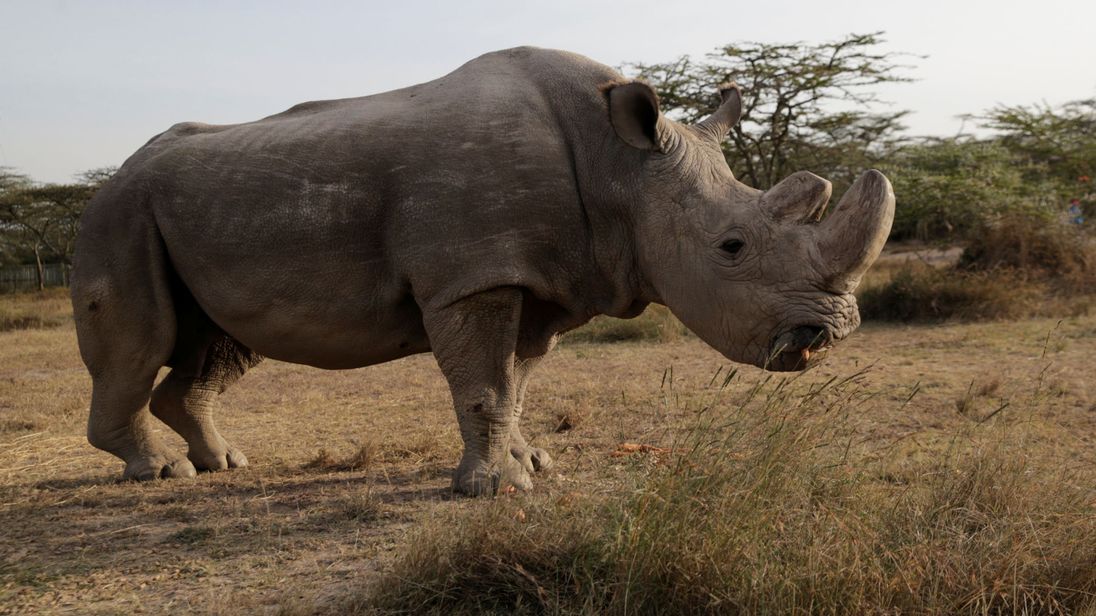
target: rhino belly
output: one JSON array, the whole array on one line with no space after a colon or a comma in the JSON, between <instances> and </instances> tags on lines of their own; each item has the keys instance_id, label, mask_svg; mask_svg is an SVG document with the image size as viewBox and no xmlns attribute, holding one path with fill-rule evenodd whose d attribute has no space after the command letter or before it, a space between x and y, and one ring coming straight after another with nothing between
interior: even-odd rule
<instances>
[{"instance_id":1,"label":"rhino belly","mask_svg":"<svg viewBox=\"0 0 1096 616\"><path fill-rule=\"evenodd\" d=\"M187 205L158 207L157 222L175 272L199 305L218 326L254 351L271 358L325 368L350 368L369 365L429 350L420 312L407 284L393 273L383 248L383 236L378 221L370 219L368 208L357 208L356 215L337 217L323 210L323 202L310 201L311 215L269 215L273 208L261 203L254 208L233 204L232 215L224 215L224 203L204 203L198 216Z\"/></svg>"},{"instance_id":2,"label":"rhino belly","mask_svg":"<svg viewBox=\"0 0 1096 616\"><path fill-rule=\"evenodd\" d=\"M229 334L256 352L274 359L332 369L352 368L370 365L430 350L418 306L408 294L400 298L394 289L382 289L363 280L344 281L357 273L344 266L333 265L332 270L302 269L287 271L274 275L267 271L227 269L213 279L179 273L184 283L209 317Z\"/></svg>"}]
</instances>

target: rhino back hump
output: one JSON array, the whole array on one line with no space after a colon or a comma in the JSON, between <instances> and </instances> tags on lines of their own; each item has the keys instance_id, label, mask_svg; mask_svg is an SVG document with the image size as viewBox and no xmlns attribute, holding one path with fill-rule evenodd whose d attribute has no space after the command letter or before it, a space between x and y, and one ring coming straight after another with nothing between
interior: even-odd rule
<instances>
[{"instance_id":1,"label":"rhino back hump","mask_svg":"<svg viewBox=\"0 0 1096 616\"><path fill-rule=\"evenodd\" d=\"M180 124L150 142L140 154L140 173L150 192L155 219L177 272L202 306L224 327L250 330L240 338L272 334L302 340L393 314L413 294L419 304L451 302L463 295L502 285L525 286L548 299L564 301L582 295L582 269L590 258L571 149L583 126L573 115L597 113L598 84L616 75L609 69L569 53L520 49L488 54L435 81L367 97L305 103L252 123L229 125Z\"/></svg>"}]
</instances>

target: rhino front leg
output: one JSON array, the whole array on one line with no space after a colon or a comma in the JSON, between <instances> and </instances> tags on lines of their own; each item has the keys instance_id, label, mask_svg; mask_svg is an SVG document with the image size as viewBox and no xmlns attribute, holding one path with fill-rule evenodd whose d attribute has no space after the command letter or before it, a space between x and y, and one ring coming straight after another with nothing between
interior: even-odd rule
<instances>
[{"instance_id":1,"label":"rhino front leg","mask_svg":"<svg viewBox=\"0 0 1096 616\"><path fill-rule=\"evenodd\" d=\"M470 495L493 495L506 485L524 490L532 487L528 472L510 453L518 388L515 357L522 300L520 290L507 288L480 293L435 311L424 311L424 322L435 357L449 384L464 445L463 456L453 478L453 490Z\"/></svg>"}]
</instances>

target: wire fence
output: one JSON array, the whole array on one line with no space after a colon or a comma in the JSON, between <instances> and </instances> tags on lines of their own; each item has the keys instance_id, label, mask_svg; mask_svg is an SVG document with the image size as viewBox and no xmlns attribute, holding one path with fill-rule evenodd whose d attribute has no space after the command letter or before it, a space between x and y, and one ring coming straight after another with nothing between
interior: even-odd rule
<instances>
[{"instance_id":1,"label":"wire fence","mask_svg":"<svg viewBox=\"0 0 1096 616\"><path fill-rule=\"evenodd\" d=\"M21 265L19 266L0 267L0 294L12 293L24 291L32 291L38 289L38 274L36 265ZM42 280L44 287L69 286L69 267L59 263L44 264Z\"/></svg>"}]
</instances>

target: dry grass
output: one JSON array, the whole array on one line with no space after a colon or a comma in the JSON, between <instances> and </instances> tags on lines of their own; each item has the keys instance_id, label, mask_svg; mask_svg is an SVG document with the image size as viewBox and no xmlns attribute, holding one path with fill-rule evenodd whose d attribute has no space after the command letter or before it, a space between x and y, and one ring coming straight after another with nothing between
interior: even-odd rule
<instances>
[{"instance_id":1,"label":"dry grass","mask_svg":"<svg viewBox=\"0 0 1096 616\"><path fill-rule=\"evenodd\" d=\"M651 305L639 316L632 319L620 319L603 316L596 317L585 325L566 334L563 338L563 343L607 343L631 341L645 341L672 342L692 334L665 306Z\"/></svg>"},{"instance_id":2,"label":"dry grass","mask_svg":"<svg viewBox=\"0 0 1096 616\"><path fill-rule=\"evenodd\" d=\"M675 458L663 465L632 467L621 495L505 500L477 510L451 515L419 532L393 570L357 601L342 609L413 614L543 613L580 614L810 613L1067 614L1096 607L1096 471L1074 460L1032 454L1027 430L1009 424L960 431L938 459L913 460L895 467L887 449L863 445L848 417L865 405L864 390L848 379L835 384L791 386L787 380L757 387L729 408L704 407L694 428L674 441Z\"/></svg>"},{"instance_id":3,"label":"dry grass","mask_svg":"<svg viewBox=\"0 0 1096 616\"><path fill-rule=\"evenodd\" d=\"M609 345L573 341L557 350L540 370L527 398L523 432L557 461L531 494L480 502L450 498L448 473L459 457L459 440L446 388L432 358L423 355L362 370L331 372L272 362L262 364L222 397L218 424L253 463L249 469L145 485L116 483L121 463L87 445L83 435L89 391L71 326L0 334L0 613L334 613L450 606L454 592L530 611L737 611L771 600L769 611L862 611L872 607L916 613L1009 612L1036 598L1082 610L1088 579L1080 565L1092 553L1096 406L1090 363L1096 348L1096 315L1070 318L910 327L866 325L818 368L787 384L746 367L721 388L732 366L696 339ZM613 457L622 442L651 446L631 455ZM393 584L408 590L402 600L383 590ZM482 573L480 582L461 577L466 569ZM162 433L176 448L184 445L164 427ZM852 381L827 384L870 367ZM1049 602L1028 613L1050 613Z\"/></svg>"},{"instance_id":4,"label":"dry grass","mask_svg":"<svg viewBox=\"0 0 1096 616\"><path fill-rule=\"evenodd\" d=\"M0 332L25 329L42 329L56 327L71 321L72 316L68 290L63 288L55 288L39 292L10 294L0 294Z\"/></svg>"}]
</instances>

